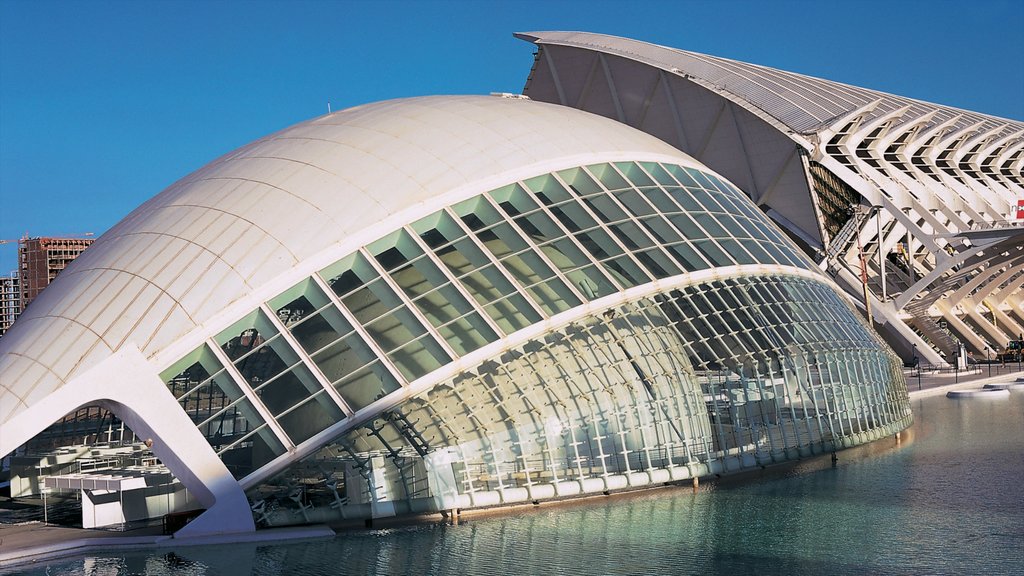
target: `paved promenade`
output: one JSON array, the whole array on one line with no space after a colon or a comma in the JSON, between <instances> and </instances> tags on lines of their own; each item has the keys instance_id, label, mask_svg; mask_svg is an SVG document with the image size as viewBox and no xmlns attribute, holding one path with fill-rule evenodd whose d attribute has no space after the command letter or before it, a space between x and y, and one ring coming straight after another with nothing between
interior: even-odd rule
<instances>
[{"instance_id":1,"label":"paved promenade","mask_svg":"<svg viewBox=\"0 0 1024 576\"><path fill-rule=\"evenodd\" d=\"M966 372L930 373L926 371L921 373L920 378L915 370L904 370L911 398L941 394L945 394L948 390L960 389L981 388L984 384L1013 382L1020 378L1024 378L1024 371L1016 371L1017 365L1000 365L992 364L991 369L991 376L987 365L979 365Z\"/></svg>"}]
</instances>

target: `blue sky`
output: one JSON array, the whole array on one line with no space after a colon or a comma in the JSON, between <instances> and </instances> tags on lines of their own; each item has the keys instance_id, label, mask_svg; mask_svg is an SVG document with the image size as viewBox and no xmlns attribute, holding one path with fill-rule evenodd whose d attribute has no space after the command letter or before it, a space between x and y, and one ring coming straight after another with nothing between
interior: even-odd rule
<instances>
[{"instance_id":1,"label":"blue sky","mask_svg":"<svg viewBox=\"0 0 1024 576\"><path fill-rule=\"evenodd\" d=\"M511 37L516 30L583 30L611 34L752 62L1018 120L1024 117L1024 1L898 2L640 1L626 2L348 1L186 1L130 2L0 0L0 239L105 231L143 201L220 155L268 133L326 112L376 100L430 94L520 92L531 66L533 47ZM16 267L16 251L13 244L0 246L0 273Z\"/></svg>"}]
</instances>

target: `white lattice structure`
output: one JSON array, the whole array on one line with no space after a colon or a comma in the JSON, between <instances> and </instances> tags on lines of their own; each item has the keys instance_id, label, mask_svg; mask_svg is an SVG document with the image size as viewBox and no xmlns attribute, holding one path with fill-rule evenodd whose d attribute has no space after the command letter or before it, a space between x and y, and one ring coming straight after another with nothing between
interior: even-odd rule
<instances>
[{"instance_id":1,"label":"white lattice structure","mask_svg":"<svg viewBox=\"0 0 1024 576\"><path fill-rule=\"evenodd\" d=\"M533 99L558 103L601 114L658 136L731 179L855 295L861 293L859 245L866 256L873 312L879 328L908 361L914 348L928 361L937 363L954 351L955 340L935 322L945 320L951 332L984 357L986 347L1000 347L1024 331L1021 290L1024 279L1024 232L1015 212L1019 200L1024 199L1024 123L920 101L756 65L605 35L571 32L535 32L516 35L540 48L524 92ZM863 206L852 217L850 204Z\"/></svg>"}]
</instances>

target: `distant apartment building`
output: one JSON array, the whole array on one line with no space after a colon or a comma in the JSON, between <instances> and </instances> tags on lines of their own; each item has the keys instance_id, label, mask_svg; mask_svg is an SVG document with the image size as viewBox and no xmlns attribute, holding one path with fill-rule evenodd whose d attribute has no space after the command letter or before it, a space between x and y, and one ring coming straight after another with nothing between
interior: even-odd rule
<instances>
[{"instance_id":1,"label":"distant apartment building","mask_svg":"<svg viewBox=\"0 0 1024 576\"><path fill-rule=\"evenodd\" d=\"M39 293L54 280L58 273L64 269L88 247L95 240L88 238L68 238L39 237L23 239L19 244L19 268L21 299L21 309L24 310Z\"/></svg>"},{"instance_id":2,"label":"distant apartment building","mask_svg":"<svg viewBox=\"0 0 1024 576\"><path fill-rule=\"evenodd\" d=\"M21 312L21 304L20 279L17 271L13 271L7 276L0 277L0 337L4 334Z\"/></svg>"}]
</instances>

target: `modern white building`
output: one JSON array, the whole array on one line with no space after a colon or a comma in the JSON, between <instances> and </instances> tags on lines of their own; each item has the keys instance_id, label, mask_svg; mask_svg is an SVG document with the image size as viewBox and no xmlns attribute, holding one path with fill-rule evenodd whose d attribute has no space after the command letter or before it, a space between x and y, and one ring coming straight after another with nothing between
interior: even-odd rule
<instances>
[{"instance_id":1,"label":"modern white building","mask_svg":"<svg viewBox=\"0 0 1024 576\"><path fill-rule=\"evenodd\" d=\"M839 288L734 184L692 157L639 129L570 107L499 95L418 98L369 104L303 122L229 153L179 181L132 212L59 275L0 341L0 454L9 454L65 414L93 404L111 411L147 444L204 512L180 534L250 531L256 526L336 521L561 498L727 473L847 447L897 433L912 422L900 361L863 321ZM116 474L105 486L136 482ZM103 495L104 515L117 500Z\"/></svg>"},{"instance_id":2,"label":"modern white building","mask_svg":"<svg viewBox=\"0 0 1024 576\"><path fill-rule=\"evenodd\" d=\"M1024 122L961 110L752 64L612 36L575 32L535 32L516 35L537 46L536 60L523 93L531 98L594 112L647 132L682 150L735 183L848 292L869 303L876 327L907 362L916 354L931 365L951 362L960 341L980 359L1024 335L1024 222L1016 211L1024 199Z\"/></svg>"}]
</instances>

